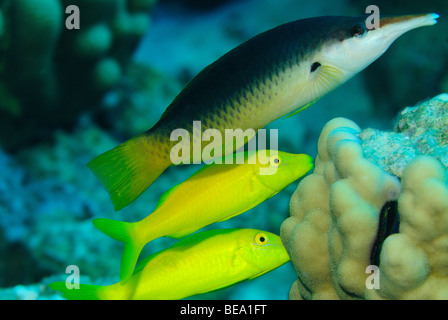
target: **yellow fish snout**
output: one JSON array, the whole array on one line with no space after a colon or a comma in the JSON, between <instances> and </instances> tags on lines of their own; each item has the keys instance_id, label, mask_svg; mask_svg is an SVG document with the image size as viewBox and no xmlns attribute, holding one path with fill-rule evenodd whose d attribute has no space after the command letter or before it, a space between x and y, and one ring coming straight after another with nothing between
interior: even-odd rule
<instances>
[{"instance_id":1,"label":"yellow fish snout","mask_svg":"<svg viewBox=\"0 0 448 320\"><path fill-rule=\"evenodd\" d=\"M306 154L294 154L278 151L278 153L270 156L269 163L259 167L259 180L267 187L277 192L303 176L313 168L313 158Z\"/></svg>"}]
</instances>

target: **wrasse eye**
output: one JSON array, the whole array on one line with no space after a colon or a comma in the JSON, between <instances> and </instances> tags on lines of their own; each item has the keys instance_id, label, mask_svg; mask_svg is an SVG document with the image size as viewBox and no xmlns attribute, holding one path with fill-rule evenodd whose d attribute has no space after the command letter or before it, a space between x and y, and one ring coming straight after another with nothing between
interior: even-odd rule
<instances>
[{"instance_id":1,"label":"wrasse eye","mask_svg":"<svg viewBox=\"0 0 448 320\"><path fill-rule=\"evenodd\" d=\"M360 23L356 23L353 27L351 32L353 37L359 38L363 36L364 36L367 31L366 27L364 24Z\"/></svg>"},{"instance_id":2,"label":"wrasse eye","mask_svg":"<svg viewBox=\"0 0 448 320\"><path fill-rule=\"evenodd\" d=\"M258 233L255 237L255 242L260 245L263 245L267 243L268 241L267 235L263 233Z\"/></svg>"},{"instance_id":3,"label":"wrasse eye","mask_svg":"<svg viewBox=\"0 0 448 320\"><path fill-rule=\"evenodd\" d=\"M321 65L319 62L314 62L311 67L310 73L311 71L311 73L317 70Z\"/></svg>"}]
</instances>

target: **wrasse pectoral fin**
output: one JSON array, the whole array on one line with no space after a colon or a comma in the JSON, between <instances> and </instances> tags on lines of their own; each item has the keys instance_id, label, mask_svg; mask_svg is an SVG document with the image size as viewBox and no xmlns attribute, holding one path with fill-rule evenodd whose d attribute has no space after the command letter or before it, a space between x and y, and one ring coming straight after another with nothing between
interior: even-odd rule
<instances>
[{"instance_id":1,"label":"wrasse pectoral fin","mask_svg":"<svg viewBox=\"0 0 448 320\"><path fill-rule=\"evenodd\" d=\"M283 118L289 118L303 111L316 103L326 92L330 91L339 85L343 81L344 75L338 68L326 65L317 65L313 64L312 70L312 74L308 80L303 84L299 91L301 91L302 94L307 95L313 94L320 97L316 99L298 108L298 109Z\"/></svg>"},{"instance_id":2,"label":"wrasse pectoral fin","mask_svg":"<svg viewBox=\"0 0 448 320\"><path fill-rule=\"evenodd\" d=\"M318 93L323 92L320 95L325 93L331 90L340 85L340 84L345 77L344 73L337 68L332 66L326 65L322 65L315 73L315 78L312 83L318 87Z\"/></svg>"}]
</instances>

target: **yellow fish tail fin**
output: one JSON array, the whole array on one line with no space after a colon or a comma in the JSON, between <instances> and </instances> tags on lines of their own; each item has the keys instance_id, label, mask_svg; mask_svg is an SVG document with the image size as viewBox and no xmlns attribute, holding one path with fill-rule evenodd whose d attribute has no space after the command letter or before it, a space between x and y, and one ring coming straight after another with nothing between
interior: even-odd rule
<instances>
[{"instance_id":1,"label":"yellow fish tail fin","mask_svg":"<svg viewBox=\"0 0 448 320\"><path fill-rule=\"evenodd\" d=\"M49 285L51 289L61 292L64 298L71 300L100 300L99 293L107 287L95 285L80 284L78 288L71 288L70 290L65 282L54 282Z\"/></svg>"},{"instance_id":2,"label":"yellow fish tail fin","mask_svg":"<svg viewBox=\"0 0 448 320\"><path fill-rule=\"evenodd\" d=\"M164 156L160 153L163 148L157 147L157 140L152 138L151 134L143 134L125 142L93 159L87 166L88 166L105 187L109 194L116 210L119 210L133 202L137 198L151 185L170 164L169 157Z\"/></svg>"},{"instance_id":3,"label":"yellow fish tail fin","mask_svg":"<svg viewBox=\"0 0 448 320\"><path fill-rule=\"evenodd\" d=\"M145 244L141 244L137 239L134 232L135 228L133 223L124 222L100 218L93 221L94 226L104 233L112 238L125 244L121 261L120 282L124 283L128 281L132 275L139 256L142 249Z\"/></svg>"}]
</instances>

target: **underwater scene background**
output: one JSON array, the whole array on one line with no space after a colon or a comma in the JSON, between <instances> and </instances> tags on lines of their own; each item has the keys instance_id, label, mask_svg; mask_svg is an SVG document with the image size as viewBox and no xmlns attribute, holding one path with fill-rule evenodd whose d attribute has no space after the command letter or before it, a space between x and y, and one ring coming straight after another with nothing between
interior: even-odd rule
<instances>
[{"instance_id":1,"label":"underwater scene background","mask_svg":"<svg viewBox=\"0 0 448 320\"><path fill-rule=\"evenodd\" d=\"M259 33L293 20L322 15L362 15L369 4L377 4L383 14L439 13L437 28L422 28L400 37L383 56L364 71L297 116L272 122L266 129L279 129L279 150L316 156L318 135L325 124L334 117L348 117L364 128L391 130L397 113L407 106L448 91L448 19L447 0L405 1L330 0L326 1L278 0L203 0L35 0L0 0L0 299L61 299L47 285L54 281L65 281L67 265L79 266L81 283L112 284L118 280L122 244L107 237L92 226L92 219L100 217L126 221L138 221L153 211L161 195L197 170L196 165L169 168L137 201L116 213L107 193L86 166L93 158L151 127L187 82L206 66L231 49ZM289 290L298 275L289 263L259 278L221 290L194 297L201 299L287 299ZM289 215L289 201L297 185L296 181L277 195L248 212L226 221L213 224L205 228L256 228L279 234L280 226ZM80 6L80 30L67 30L65 8L72 4ZM142 253L143 258L176 242L168 237L153 240Z\"/></svg>"}]
</instances>

